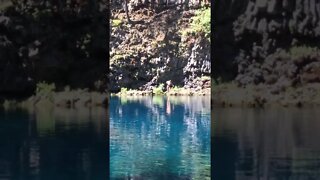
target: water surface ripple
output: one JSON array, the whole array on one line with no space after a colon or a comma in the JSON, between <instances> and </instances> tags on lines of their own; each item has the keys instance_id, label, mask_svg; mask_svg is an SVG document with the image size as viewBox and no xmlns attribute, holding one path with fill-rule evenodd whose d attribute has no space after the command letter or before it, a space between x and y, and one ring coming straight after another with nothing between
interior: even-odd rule
<instances>
[{"instance_id":1,"label":"water surface ripple","mask_svg":"<svg viewBox=\"0 0 320 180\"><path fill-rule=\"evenodd\" d=\"M206 97L172 97L168 98L155 96L153 97L132 98L126 97L119 98L115 97L111 98L110 105L110 171L111 179L141 179L160 180L168 179L172 180L177 179L210 179L210 98Z\"/></svg>"},{"instance_id":2,"label":"water surface ripple","mask_svg":"<svg viewBox=\"0 0 320 180\"><path fill-rule=\"evenodd\" d=\"M273 108L265 109L243 108L215 108L213 114L213 146L212 150L213 152L212 163L214 167L212 172L213 179L234 180L257 180L261 179L280 180L316 180L320 179L320 123L319 119L320 115L319 111L315 108L311 109L305 108Z\"/></svg>"}]
</instances>

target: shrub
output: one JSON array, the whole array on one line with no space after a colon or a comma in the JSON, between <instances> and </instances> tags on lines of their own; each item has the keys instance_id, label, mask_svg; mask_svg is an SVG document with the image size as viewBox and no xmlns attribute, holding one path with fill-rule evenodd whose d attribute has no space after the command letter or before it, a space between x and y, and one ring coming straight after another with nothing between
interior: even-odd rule
<instances>
[{"instance_id":1,"label":"shrub","mask_svg":"<svg viewBox=\"0 0 320 180\"><path fill-rule=\"evenodd\" d=\"M49 84L45 82L41 82L37 84L36 90L36 94L37 96L41 96L50 99L48 100L53 100L53 92L54 92L56 88L54 83Z\"/></svg>"},{"instance_id":2,"label":"shrub","mask_svg":"<svg viewBox=\"0 0 320 180\"><path fill-rule=\"evenodd\" d=\"M153 94L157 95L161 95L165 93L163 91L164 85L162 82L160 85L159 83L159 86L153 89Z\"/></svg>"},{"instance_id":3,"label":"shrub","mask_svg":"<svg viewBox=\"0 0 320 180\"><path fill-rule=\"evenodd\" d=\"M121 94L127 94L128 90L129 89L125 88L122 87L120 91Z\"/></svg>"}]
</instances>

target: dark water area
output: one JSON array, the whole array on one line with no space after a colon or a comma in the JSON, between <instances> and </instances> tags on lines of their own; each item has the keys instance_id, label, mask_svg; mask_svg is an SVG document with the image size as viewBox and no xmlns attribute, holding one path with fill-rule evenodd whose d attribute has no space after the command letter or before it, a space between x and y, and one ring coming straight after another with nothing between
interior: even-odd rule
<instances>
[{"instance_id":1,"label":"dark water area","mask_svg":"<svg viewBox=\"0 0 320 180\"><path fill-rule=\"evenodd\" d=\"M79 179L90 180L108 179L108 152L107 141L108 137L107 132L107 114L105 109L95 108L74 109L58 108L40 108L33 110L8 110L0 109L0 180L7 180L63 180Z\"/></svg>"},{"instance_id":2,"label":"dark water area","mask_svg":"<svg viewBox=\"0 0 320 180\"><path fill-rule=\"evenodd\" d=\"M316 180L320 179L320 122L319 120L320 114L317 109L297 108L260 109L232 108L215 108L213 112L212 147L212 158L213 172L212 170L213 179L220 180Z\"/></svg>"},{"instance_id":3,"label":"dark water area","mask_svg":"<svg viewBox=\"0 0 320 180\"><path fill-rule=\"evenodd\" d=\"M114 97L110 99L110 175L112 180L121 179L175 180L180 179L199 179L203 180L210 179L211 164L210 163L210 119L210 98L206 97L150 97L134 98L124 97L120 98Z\"/></svg>"}]
</instances>

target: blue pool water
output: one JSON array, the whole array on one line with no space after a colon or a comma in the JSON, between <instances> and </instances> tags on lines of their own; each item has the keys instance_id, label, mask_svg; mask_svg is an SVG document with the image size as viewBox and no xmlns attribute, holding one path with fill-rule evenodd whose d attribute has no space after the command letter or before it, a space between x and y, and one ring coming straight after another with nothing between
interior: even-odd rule
<instances>
[{"instance_id":1,"label":"blue pool water","mask_svg":"<svg viewBox=\"0 0 320 180\"><path fill-rule=\"evenodd\" d=\"M162 180L167 179L171 180L178 179L199 179L203 180L210 179L210 173L211 169L210 160L210 98L206 97L170 97L169 99L165 97L148 97L134 98L124 97L120 98L116 97L112 97L110 101L110 179L139 179Z\"/></svg>"}]
</instances>

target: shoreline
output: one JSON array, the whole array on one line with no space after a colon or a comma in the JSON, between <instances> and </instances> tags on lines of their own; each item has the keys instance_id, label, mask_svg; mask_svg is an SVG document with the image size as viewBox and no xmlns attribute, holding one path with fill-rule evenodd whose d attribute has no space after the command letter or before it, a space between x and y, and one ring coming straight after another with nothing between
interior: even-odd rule
<instances>
[{"instance_id":1,"label":"shoreline","mask_svg":"<svg viewBox=\"0 0 320 180\"><path fill-rule=\"evenodd\" d=\"M108 93L95 92L91 92L83 90L69 90L71 91L51 92L47 93L38 95L37 94L23 99L19 98L3 98L1 104L0 102L0 107L7 108L17 108L44 107L63 107L67 108L88 107L108 107L109 96Z\"/></svg>"},{"instance_id":2,"label":"shoreline","mask_svg":"<svg viewBox=\"0 0 320 180\"><path fill-rule=\"evenodd\" d=\"M169 97L190 96L203 96L210 97L212 107L231 107L254 108L283 107L296 107L300 108L305 107L320 107L320 83L308 84L304 86L296 87L287 87L275 93L272 88L272 86L262 85L258 85L243 87L238 87L235 83L231 82L232 83L224 83L216 85L211 88L199 89L184 89L186 88L173 89L168 92L158 92L134 90L129 90L116 93L97 92L93 91L92 92L85 90L74 90L55 92L50 92L43 94L38 94L23 98L10 98L2 97L0 103L0 107L8 108L11 107L29 107L52 106L69 108L86 107L108 107L110 98L114 96L123 97L127 96L130 97L157 96Z\"/></svg>"},{"instance_id":3,"label":"shoreline","mask_svg":"<svg viewBox=\"0 0 320 180\"><path fill-rule=\"evenodd\" d=\"M211 94L211 88L206 88L197 90L193 89L180 88L176 89L171 89L170 91L166 92L160 91L162 92L158 92L139 90L129 90L123 91L116 93L111 93L111 96L152 96L210 96Z\"/></svg>"},{"instance_id":4,"label":"shoreline","mask_svg":"<svg viewBox=\"0 0 320 180\"><path fill-rule=\"evenodd\" d=\"M308 84L303 86L282 88L282 89L276 92L274 90L274 86L262 85L258 85L243 87L239 87L234 83L224 83L213 87L212 95L211 98L213 107L242 107L257 108L280 107L296 107L300 108L305 107L320 107L320 92L319 94L320 83Z\"/></svg>"},{"instance_id":5,"label":"shoreline","mask_svg":"<svg viewBox=\"0 0 320 180\"><path fill-rule=\"evenodd\" d=\"M14 108L45 107L63 107L67 108L88 107L108 107L109 103L110 97L115 96L121 97L126 96L136 97L143 96L205 96L210 96L211 92L211 88L205 88L207 89L197 90L185 89L173 90L169 92L163 92L159 94L155 94L154 92L148 91L131 90L124 92L114 93L98 92L94 91L90 92L86 90L74 90L54 92L49 92L41 94L36 94L29 97L21 98L16 97L7 98L2 96L0 103L0 107L6 108Z\"/></svg>"}]
</instances>

